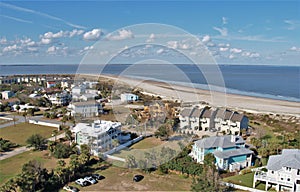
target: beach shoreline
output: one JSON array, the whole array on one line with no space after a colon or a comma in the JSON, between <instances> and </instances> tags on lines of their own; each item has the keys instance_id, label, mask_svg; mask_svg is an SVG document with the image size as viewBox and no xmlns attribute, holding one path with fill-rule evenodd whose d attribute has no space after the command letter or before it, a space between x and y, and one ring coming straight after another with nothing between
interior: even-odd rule
<instances>
[{"instance_id":1,"label":"beach shoreline","mask_svg":"<svg viewBox=\"0 0 300 192\"><path fill-rule=\"evenodd\" d=\"M124 83L130 85L131 87L140 89L147 93L159 96L164 99L173 100L179 100L184 103L188 102L193 103L207 103L213 107L224 107L232 109L239 111L243 111L251 113L274 114L295 116L300 118L300 102L288 101L264 98L227 93L205 90L181 85L162 82L151 80L147 80L137 79L130 77L119 76L113 75L105 75L101 74L100 77L101 77L113 80L117 83ZM86 74L84 75L91 76L95 75Z\"/></svg>"}]
</instances>

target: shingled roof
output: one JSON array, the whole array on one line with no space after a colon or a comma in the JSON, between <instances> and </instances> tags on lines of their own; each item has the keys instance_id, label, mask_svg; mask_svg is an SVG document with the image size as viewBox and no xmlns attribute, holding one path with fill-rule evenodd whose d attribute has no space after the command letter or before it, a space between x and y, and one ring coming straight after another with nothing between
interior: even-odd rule
<instances>
[{"instance_id":1,"label":"shingled roof","mask_svg":"<svg viewBox=\"0 0 300 192\"><path fill-rule=\"evenodd\" d=\"M253 154L253 151L250 150L245 148L240 148L238 149L233 150L221 151L214 151L213 153L216 157L224 159L227 159L231 157L241 156L244 155Z\"/></svg>"},{"instance_id":2,"label":"shingled roof","mask_svg":"<svg viewBox=\"0 0 300 192\"><path fill-rule=\"evenodd\" d=\"M220 136L206 137L208 138L201 139L195 142L195 143L199 148L203 148L207 149L215 147L219 147L226 148L234 147L238 144L240 144L245 143L245 142L242 137L238 136L227 135L225 136ZM235 142L233 142L231 141L232 137L235 137Z\"/></svg>"},{"instance_id":3,"label":"shingled roof","mask_svg":"<svg viewBox=\"0 0 300 192\"><path fill-rule=\"evenodd\" d=\"M283 149L282 154L280 155L274 155L270 156L267 165L267 169L269 169L275 171L279 170L283 167L290 167L294 169L300 169L300 149Z\"/></svg>"}]
</instances>

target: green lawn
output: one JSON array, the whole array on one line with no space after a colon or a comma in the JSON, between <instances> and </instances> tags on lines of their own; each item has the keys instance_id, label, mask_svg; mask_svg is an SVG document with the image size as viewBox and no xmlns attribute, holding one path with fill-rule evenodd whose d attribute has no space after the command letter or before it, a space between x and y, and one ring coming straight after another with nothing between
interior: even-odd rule
<instances>
[{"instance_id":1,"label":"green lawn","mask_svg":"<svg viewBox=\"0 0 300 192\"><path fill-rule=\"evenodd\" d=\"M141 172L137 170L132 170L118 167L112 166L104 170L97 172L105 177L105 179L100 181L97 184L82 188L83 187L77 186L74 182L70 185L76 186L83 191L190 191L190 187L192 183L192 178L183 178L176 174L160 175L154 172L149 174ZM142 181L138 182L133 182L132 177L137 174L141 174L145 177Z\"/></svg>"},{"instance_id":2,"label":"green lawn","mask_svg":"<svg viewBox=\"0 0 300 192\"><path fill-rule=\"evenodd\" d=\"M56 129L57 128L52 127L37 125L26 123L20 123L22 124L18 124L15 126L11 126L3 128L0 129L0 134L2 138L9 140L20 145L26 145L26 141L28 137L29 137L33 134L39 134L46 138L47 138L51 137L52 131Z\"/></svg>"},{"instance_id":3,"label":"green lawn","mask_svg":"<svg viewBox=\"0 0 300 192\"><path fill-rule=\"evenodd\" d=\"M162 141L158 138L153 137L150 137L146 138L142 140L137 143L136 143L129 148L134 149L144 149L151 148L157 146L158 146L164 143L164 141Z\"/></svg>"},{"instance_id":4,"label":"green lawn","mask_svg":"<svg viewBox=\"0 0 300 192\"><path fill-rule=\"evenodd\" d=\"M31 160L35 160L39 161L42 165L44 167L48 169L48 170L55 167L56 165L57 159L48 156L47 151L28 151L21 154L0 161L0 186L6 182L6 181L20 173L23 165Z\"/></svg>"},{"instance_id":5,"label":"green lawn","mask_svg":"<svg viewBox=\"0 0 300 192\"><path fill-rule=\"evenodd\" d=\"M226 182L228 182L244 186L252 188L253 182L254 172L243 175L237 175L229 177L222 179ZM265 184L263 183L258 183L257 181L256 185L256 189L265 190ZM276 191L273 189L271 189L267 191Z\"/></svg>"}]
</instances>

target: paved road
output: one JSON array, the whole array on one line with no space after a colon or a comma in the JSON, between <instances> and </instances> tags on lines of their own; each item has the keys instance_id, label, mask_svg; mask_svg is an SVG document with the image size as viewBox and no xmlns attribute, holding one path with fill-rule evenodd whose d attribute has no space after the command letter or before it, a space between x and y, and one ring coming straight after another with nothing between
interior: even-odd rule
<instances>
[{"instance_id":1,"label":"paved road","mask_svg":"<svg viewBox=\"0 0 300 192\"><path fill-rule=\"evenodd\" d=\"M16 119L15 124L23 123L25 122L25 118L23 116L17 115L13 116L15 115L5 114L1 113L0 115L3 117L14 118ZM5 127L14 125L14 121L10 121L6 123L0 125L0 128L4 128Z\"/></svg>"}]
</instances>

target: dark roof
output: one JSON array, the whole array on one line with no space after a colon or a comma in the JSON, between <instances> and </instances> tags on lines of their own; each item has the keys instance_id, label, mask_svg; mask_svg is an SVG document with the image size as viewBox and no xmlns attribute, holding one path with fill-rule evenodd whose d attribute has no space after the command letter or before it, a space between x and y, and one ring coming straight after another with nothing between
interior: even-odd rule
<instances>
[{"instance_id":1,"label":"dark roof","mask_svg":"<svg viewBox=\"0 0 300 192\"><path fill-rule=\"evenodd\" d=\"M234 147L238 144L242 144L245 143L245 142L242 137L238 136L228 135L224 136L217 136L209 137L202 139L199 140L194 143L200 148L204 148L207 149L215 147L219 147L226 148ZM232 137L235 137L235 142L233 142L231 141Z\"/></svg>"},{"instance_id":2,"label":"dark roof","mask_svg":"<svg viewBox=\"0 0 300 192\"><path fill-rule=\"evenodd\" d=\"M225 111L224 109L217 109L216 118L220 118L223 119Z\"/></svg>"},{"instance_id":3,"label":"dark roof","mask_svg":"<svg viewBox=\"0 0 300 192\"><path fill-rule=\"evenodd\" d=\"M181 116L190 116L191 112L192 112L192 108L184 108L180 113Z\"/></svg>"},{"instance_id":4,"label":"dark roof","mask_svg":"<svg viewBox=\"0 0 300 192\"><path fill-rule=\"evenodd\" d=\"M273 170L276 171L282 168L283 167L290 167L294 169L300 169L300 149L283 149L282 154L280 155L274 155L270 156L267 165L267 169Z\"/></svg>"},{"instance_id":5,"label":"dark roof","mask_svg":"<svg viewBox=\"0 0 300 192\"><path fill-rule=\"evenodd\" d=\"M224 159L227 159L231 157L239 156L244 155L251 154L254 152L250 150L245 148L239 148L234 150L220 151L214 151L213 153L216 157Z\"/></svg>"},{"instance_id":6,"label":"dark roof","mask_svg":"<svg viewBox=\"0 0 300 192\"><path fill-rule=\"evenodd\" d=\"M193 117L200 117L202 111L203 110L197 107L196 107L194 108L193 108L191 113L190 116Z\"/></svg>"},{"instance_id":7,"label":"dark roof","mask_svg":"<svg viewBox=\"0 0 300 192\"><path fill-rule=\"evenodd\" d=\"M71 103L75 106L84 106L88 105L89 106L94 105L95 106L100 104L94 101L88 101L86 102L77 102Z\"/></svg>"},{"instance_id":8,"label":"dark roof","mask_svg":"<svg viewBox=\"0 0 300 192\"><path fill-rule=\"evenodd\" d=\"M231 119L233 122L241 122L242 120L245 116L242 114L234 113Z\"/></svg>"},{"instance_id":9,"label":"dark roof","mask_svg":"<svg viewBox=\"0 0 300 192\"><path fill-rule=\"evenodd\" d=\"M233 113L232 111L226 110L224 114L224 120L229 120L231 117Z\"/></svg>"},{"instance_id":10,"label":"dark roof","mask_svg":"<svg viewBox=\"0 0 300 192\"><path fill-rule=\"evenodd\" d=\"M211 109L204 109L204 111L201 116L201 118L210 118L212 116L213 110Z\"/></svg>"}]
</instances>

